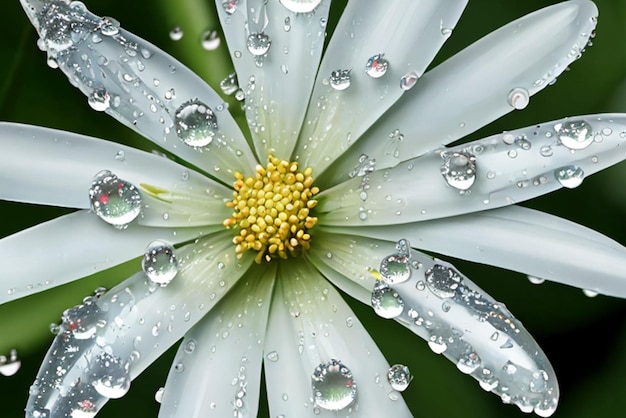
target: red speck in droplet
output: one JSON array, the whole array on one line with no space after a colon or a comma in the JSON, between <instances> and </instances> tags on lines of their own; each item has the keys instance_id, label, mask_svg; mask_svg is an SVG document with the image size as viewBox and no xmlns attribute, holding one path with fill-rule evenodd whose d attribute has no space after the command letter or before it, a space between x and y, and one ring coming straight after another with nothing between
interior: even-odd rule
<instances>
[{"instance_id":1,"label":"red speck in droplet","mask_svg":"<svg viewBox=\"0 0 626 418\"><path fill-rule=\"evenodd\" d=\"M98 200L102 205L106 205L107 204L109 199L107 195L104 194L100 195L100 196Z\"/></svg>"}]
</instances>

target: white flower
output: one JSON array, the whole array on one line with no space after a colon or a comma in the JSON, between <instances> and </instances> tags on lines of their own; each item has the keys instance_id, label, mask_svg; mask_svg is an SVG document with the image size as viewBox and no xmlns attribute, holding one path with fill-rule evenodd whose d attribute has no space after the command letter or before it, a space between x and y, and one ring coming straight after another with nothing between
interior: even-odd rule
<instances>
[{"instance_id":1,"label":"white flower","mask_svg":"<svg viewBox=\"0 0 626 418\"><path fill-rule=\"evenodd\" d=\"M81 2L21 0L50 58L87 97L93 109L107 112L186 164L113 143L43 128L11 124L0 125L2 199L83 209L1 240L0 249L11 262L2 265L0 297L3 302L76 279L144 254L142 271L105 293L99 293L64 313L61 327L30 391L26 417L93 417L109 398L124 396L132 380L178 339L184 337L164 390L160 416L256 416L263 364L272 416L412 416L399 394L412 379L403 365L390 366L334 287L372 306L380 316L400 322L505 402L547 417L557 407L558 389L554 372L538 345L512 314L449 264L417 251L426 250L489 264L615 296L625 296L626 249L602 235L553 216L511 205L563 187L576 187L585 177L625 158L626 116L617 114L576 117L512 131L450 148L444 147L514 109L525 108L530 97L552 82L584 49L595 26L597 10L590 1L574 0L537 11L494 32L428 72L424 72L460 17L466 1L349 2L321 61L329 0L218 0L218 8L242 92L250 136L246 139L221 98L188 69L152 45L120 28L115 19L95 17ZM31 263L33 242L40 263ZM32 276L45 285L33 287Z\"/></svg>"}]
</instances>

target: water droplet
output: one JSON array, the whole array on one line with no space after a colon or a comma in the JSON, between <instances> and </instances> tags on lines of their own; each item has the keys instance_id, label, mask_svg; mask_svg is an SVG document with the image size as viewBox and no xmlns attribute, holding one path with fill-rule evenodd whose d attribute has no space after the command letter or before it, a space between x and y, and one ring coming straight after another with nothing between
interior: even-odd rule
<instances>
[{"instance_id":1,"label":"water droplet","mask_svg":"<svg viewBox=\"0 0 626 418\"><path fill-rule=\"evenodd\" d=\"M88 103L94 110L99 111L104 111L108 109L110 105L110 95L106 90L102 89L94 89L90 94L88 98Z\"/></svg>"},{"instance_id":2,"label":"water droplet","mask_svg":"<svg viewBox=\"0 0 626 418\"><path fill-rule=\"evenodd\" d=\"M96 356L95 361L90 370L92 381L92 385L100 395L108 398L115 399L120 398L126 394L130 387L131 381L129 373L129 363L121 360L120 358L106 352L102 352Z\"/></svg>"},{"instance_id":3,"label":"water droplet","mask_svg":"<svg viewBox=\"0 0 626 418\"><path fill-rule=\"evenodd\" d=\"M462 280L460 274L453 269L443 265L435 264L432 268L428 269L425 274L426 284L433 294L441 298L453 298Z\"/></svg>"},{"instance_id":4,"label":"water droplet","mask_svg":"<svg viewBox=\"0 0 626 418\"><path fill-rule=\"evenodd\" d=\"M17 356L17 352L15 349L11 349L8 359L5 355L0 355L0 374L4 376L12 376L17 373L21 366L21 362Z\"/></svg>"},{"instance_id":5,"label":"water droplet","mask_svg":"<svg viewBox=\"0 0 626 418\"><path fill-rule=\"evenodd\" d=\"M179 41L183 37L184 33L180 26L176 26L169 32L169 36L171 40L175 41Z\"/></svg>"},{"instance_id":6,"label":"water droplet","mask_svg":"<svg viewBox=\"0 0 626 418\"><path fill-rule=\"evenodd\" d=\"M441 154L442 158L444 159L444 163L441 167L441 173L447 183L451 186L459 190L467 190L472 186L476 178L476 158L470 154L458 152L446 152Z\"/></svg>"},{"instance_id":7,"label":"water droplet","mask_svg":"<svg viewBox=\"0 0 626 418\"><path fill-rule=\"evenodd\" d=\"M447 350L447 344L444 342L440 340L429 340L428 343L429 348L436 354L441 354Z\"/></svg>"},{"instance_id":8,"label":"water droplet","mask_svg":"<svg viewBox=\"0 0 626 418\"><path fill-rule=\"evenodd\" d=\"M224 94L228 95L232 95L239 89L237 77L237 74L234 72L220 82L220 87Z\"/></svg>"},{"instance_id":9,"label":"water droplet","mask_svg":"<svg viewBox=\"0 0 626 418\"><path fill-rule=\"evenodd\" d=\"M350 74L351 70L335 70L331 72L329 79L330 86L334 89L338 91L342 91L346 89L350 86L351 82L351 78Z\"/></svg>"},{"instance_id":10,"label":"water droplet","mask_svg":"<svg viewBox=\"0 0 626 418\"><path fill-rule=\"evenodd\" d=\"M276 362L279 360L279 356L277 352L276 351L272 351L272 352L267 353L266 357L269 361Z\"/></svg>"},{"instance_id":11,"label":"water droplet","mask_svg":"<svg viewBox=\"0 0 626 418\"><path fill-rule=\"evenodd\" d=\"M583 289L583 294L588 297L596 297L598 294L598 292L588 289Z\"/></svg>"},{"instance_id":12,"label":"water droplet","mask_svg":"<svg viewBox=\"0 0 626 418\"><path fill-rule=\"evenodd\" d=\"M400 364L396 364L391 366L387 374L387 378L391 386L394 390L402 392L407 389L409 385L413 378L408 367L404 365Z\"/></svg>"},{"instance_id":13,"label":"water droplet","mask_svg":"<svg viewBox=\"0 0 626 418\"><path fill-rule=\"evenodd\" d=\"M222 2L222 6L225 12L230 15L234 14L236 12L238 4L238 0L225 0Z\"/></svg>"},{"instance_id":14,"label":"water droplet","mask_svg":"<svg viewBox=\"0 0 626 418\"><path fill-rule=\"evenodd\" d=\"M100 30L103 35L108 36L113 36L119 34L120 23L116 19L109 17L103 17L100 23Z\"/></svg>"},{"instance_id":15,"label":"water droplet","mask_svg":"<svg viewBox=\"0 0 626 418\"><path fill-rule=\"evenodd\" d=\"M218 48L221 42L218 32L215 30L210 30L203 33L201 40L201 44L202 48L208 51L214 50Z\"/></svg>"},{"instance_id":16,"label":"water droplet","mask_svg":"<svg viewBox=\"0 0 626 418\"><path fill-rule=\"evenodd\" d=\"M309 13L315 10L321 2L323 0L279 0L282 5L288 10L295 13Z\"/></svg>"},{"instance_id":17,"label":"water droplet","mask_svg":"<svg viewBox=\"0 0 626 418\"><path fill-rule=\"evenodd\" d=\"M262 32L258 32L249 35L247 39L246 45L249 52L254 56L263 56L267 54L271 46L271 40L268 35Z\"/></svg>"},{"instance_id":18,"label":"water droplet","mask_svg":"<svg viewBox=\"0 0 626 418\"><path fill-rule=\"evenodd\" d=\"M320 407L327 410L336 411L341 410L349 406L355 401L357 394L357 385L350 370L338 360L332 359L327 363L322 363L317 366L312 375L312 386L315 404Z\"/></svg>"},{"instance_id":19,"label":"water droplet","mask_svg":"<svg viewBox=\"0 0 626 418\"><path fill-rule=\"evenodd\" d=\"M134 185L118 178L118 177L106 169L96 174L89 190L89 196L92 210L102 219L106 222L118 228L124 228L138 216L141 210L142 199L140 194Z\"/></svg>"},{"instance_id":20,"label":"water droplet","mask_svg":"<svg viewBox=\"0 0 626 418\"><path fill-rule=\"evenodd\" d=\"M166 286L174 279L178 272L178 263L173 246L162 241L154 240L146 249L142 263L142 268L144 272L152 282L161 286Z\"/></svg>"},{"instance_id":21,"label":"water droplet","mask_svg":"<svg viewBox=\"0 0 626 418\"><path fill-rule=\"evenodd\" d=\"M395 284L404 282L410 279L411 273L409 263L409 259L406 255L395 254L385 257L380 264L380 273L383 278L383 281L388 284Z\"/></svg>"},{"instance_id":22,"label":"water droplet","mask_svg":"<svg viewBox=\"0 0 626 418\"><path fill-rule=\"evenodd\" d=\"M472 373L479 368L482 362L480 358L476 352L471 349L467 349L459 358L457 364L457 368L463 373L468 374Z\"/></svg>"},{"instance_id":23,"label":"water droplet","mask_svg":"<svg viewBox=\"0 0 626 418\"><path fill-rule=\"evenodd\" d=\"M525 108L529 105L530 96L529 92L523 88L515 88L510 91L507 99L510 106L511 106L515 109L520 110Z\"/></svg>"},{"instance_id":24,"label":"water droplet","mask_svg":"<svg viewBox=\"0 0 626 418\"><path fill-rule=\"evenodd\" d=\"M540 278L532 276L529 275L528 278L529 282L533 284L541 284L545 282L545 279Z\"/></svg>"},{"instance_id":25,"label":"water droplet","mask_svg":"<svg viewBox=\"0 0 626 418\"><path fill-rule=\"evenodd\" d=\"M398 293L387 285L378 281L374 287L371 297L371 303L373 308L376 313L383 318L388 319L394 318L400 315L404 309L404 302Z\"/></svg>"},{"instance_id":26,"label":"water droplet","mask_svg":"<svg viewBox=\"0 0 626 418\"><path fill-rule=\"evenodd\" d=\"M291 20L289 16L287 16L284 20L284 25L283 29L287 32L291 30Z\"/></svg>"},{"instance_id":27,"label":"water droplet","mask_svg":"<svg viewBox=\"0 0 626 418\"><path fill-rule=\"evenodd\" d=\"M580 167L574 166L566 166L555 170L555 176L559 183L564 187L572 189L577 187L583 182L584 176L584 171Z\"/></svg>"},{"instance_id":28,"label":"water droplet","mask_svg":"<svg viewBox=\"0 0 626 418\"><path fill-rule=\"evenodd\" d=\"M193 339L189 339L184 345L184 352L188 354L192 354L196 348L197 344L195 340Z\"/></svg>"},{"instance_id":29,"label":"water droplet","mask_svg":"<svg viewBox=\"0 0 626 418\"><path fill-rule=\"evenodd\" d=\"M154 398L156 402L160 404L162 401L164 393L164 387L160 387L156 392Z\"/></svg>"},{"instance_id":30,"label":"water droplet","mask_svg":"<svg viewBox=\"0 0 626 418\"><path fill-rule=\"evenodd\" d=\"M540 148L540 154L544 157L550 157L554 154L553 153L551 146L547 145L545 145Z\"/></svg>"},{"instance_id":31,"label":"water droplet","mask_svg":"<svg viewBox=\"0 0 626 418\"><path fill-rule=\"evenodd\" d=\"M176 132L178 136L185 144L195 147L203 147L209 145L212 141L218 128L217 119L214 113L208 105L197 99L193 99L182 104L177 110L175 116L175 120Z\"/></svg>"},{"instance_id":32,"label":"water droplet","mask_svg":"<svg viewBox=\"0 0 626 418\"><path fill-rule=\"evenodd\" d=\"M75 407L72 410L69 416L72 418L90 418L95 417L98 410L96 405L89 399L84 399L84 400L77 402Z\"/></svg>"},{"instance_id":33,"label":"water droplet","mask_svg":"<svg viewBox=\"0 0 626 418\"><path fill-rule=\"evenodd\" d=\"M373 78L379 78L383 76L387 71L389 64L388 60L384 58L384 54L376 54L368 59L367 64L366 62L365 70L368 75Z\"/></svg>"},{"instance_id":34,"label":"water droplet","mask_svg":"<svg viewBox=\"0 0 626 418\"><path fill-rule=\"evenodd\" d=\"M85 298L84 303L65 310L62 315L62 322L64 327L70 331L75 339L80 340L90 339L95 335L101 319L100 310L97 304L93 302L93 298Z\"/></svg>"},{"instance_id":35,"label":"water droplet","mask_svg":"<svg viewBox=\"0 0 626 418\"><path fill-rule=\"evenodd\" d=\"M402 90L407 91L414 87L417 82L419 79L418 73L414 72L409 72L402 77L400 81L400 86Z\"/></svg>"},{"instance_id":36,"label":"water droplet","mask_svg":"<svg viewBox=\"0 0 626 418\"><path fill-rule=\"evenodd\" d=\"M585 121L577 120L556 124L554 127L559 139L563 145L570 149L577 150L583 149L589 146L593 141L592 126Z\"/></svg>"}]
</instances>

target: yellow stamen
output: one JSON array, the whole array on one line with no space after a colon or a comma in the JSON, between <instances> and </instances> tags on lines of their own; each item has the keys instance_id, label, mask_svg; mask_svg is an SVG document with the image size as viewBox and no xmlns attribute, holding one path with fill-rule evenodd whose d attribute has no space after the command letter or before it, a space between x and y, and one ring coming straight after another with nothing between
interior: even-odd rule
<instances>
[{"instance_id":1,"label":"yellow stamen","mask_svg":"<svg viewBox=\"0 0 626 418\"><path fill-rule=\"evenodd\" d=\"M255 261L260 264L263 260L268 262L275 258L286 258L290 255L295 256L308 249L310 245L311 236L308 231L316 224L318 218L311 216L311 211L318 203L313 198L320 190L313 186L312 168L306 168L303 172L298 171L298 163L281 160L270 155L266 168L258 164L254 177L245 178L241 173L235 172L233 200L225 204L234 211L231 217L226 219L223 224L226 228L239 227L239 234L232 239L238 255L248 250L258 251Z\"/></svg>"}]
</instances>

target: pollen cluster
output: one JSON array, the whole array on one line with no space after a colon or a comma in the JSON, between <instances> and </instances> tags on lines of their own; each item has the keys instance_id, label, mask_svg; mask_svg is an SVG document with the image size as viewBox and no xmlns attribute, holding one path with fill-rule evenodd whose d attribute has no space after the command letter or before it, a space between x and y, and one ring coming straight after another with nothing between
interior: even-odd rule
<instances>
[{"instance_id":1,"label":"pollen cluster","mask_svg":"<svg viewBox=\"0 0 626 418\"><path fill-rule=\"evenodd\" d=\"M223 222L226 227L239 228L239 234L232 239L238 255L252 249L258 253L254 260L259 264L263 259L268 262L277 257L285 259L290 255L294 256L309 248L311 236L308 231L316 224L318 218L310 216L310 212L318 202L312 198L320 191L317 187L312 187L313 182L312 171L310 167L298 172L298 163L285 161L269 155L267 166L257 165L255 176L247 177L235 171L234 194L233 200L225 204L234 210L232 216Z\"/></svg>"}]
</instances>

